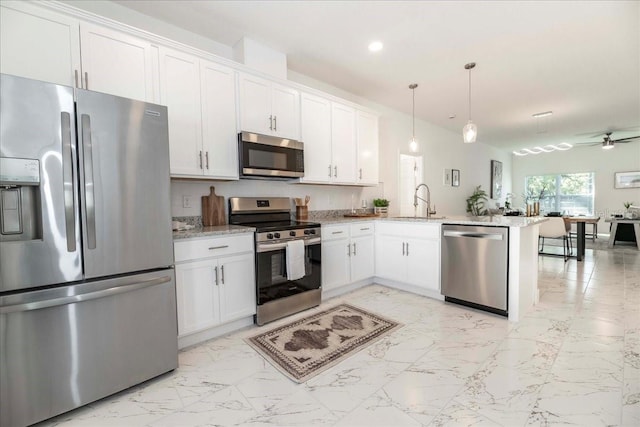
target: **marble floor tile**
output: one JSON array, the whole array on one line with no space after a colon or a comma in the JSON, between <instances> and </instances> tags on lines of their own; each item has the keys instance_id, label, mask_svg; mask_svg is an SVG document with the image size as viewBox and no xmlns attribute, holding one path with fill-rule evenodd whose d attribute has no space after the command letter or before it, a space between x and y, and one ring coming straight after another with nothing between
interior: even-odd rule
<instances>
[{"instance_id":1,"label":"marble floor tile","mask_svg":"<svg viewBox=\"0 0 640 427\"><path fill-rule=\"evenodd\" d=\"M605 425L640 426L640 253L632 247L589 251L584 262L539 256L540 303L526 312L517 324L500 316L374 284L324 302L321 306L272 323L276 326L344 302L370 310L403 323L403 327L302 384L292 382L243 341L260 330L253 326L181 351L178 370L45 422L41 426L199 426L224 425L273 426L297 425L382 426L485 426L564 425L597 426Z\"/></svg>"}]
</instances>

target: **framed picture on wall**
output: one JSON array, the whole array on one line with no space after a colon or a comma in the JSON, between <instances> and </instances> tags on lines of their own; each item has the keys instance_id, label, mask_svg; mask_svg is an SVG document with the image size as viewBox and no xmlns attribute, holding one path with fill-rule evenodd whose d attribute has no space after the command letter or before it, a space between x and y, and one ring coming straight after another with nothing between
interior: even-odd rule
<instances>
[{"instance_id":1,"label":"framed picture on wall","mask_svg":"<svg viewBox=\"0 0 640 427\"><path fill-rule=\"evenodd\" d=\"M636 188L640 188L640 171L635 171L631 172L618 172L614 173L614 187L617 189Z\"/></svg>"},{"instance_id":2,"label":"framed picture on wall","mask_svg":"<svg viewBox=\"0 0 640 427\"><path fill-rule=\"evenodd\" d=\"M460 170L454 169L452 169L452 176L451 185L455 187L459 187L460 185Z\"/></svg>"},{"instance_id":3,"label":"framed picture on wall","mask_svg":"<svg viewBox=\"0 0 640 427\"><path fill-rule=\"evenodd\" d=\"M502 163L499 161L491 160L491 184L490 199L497 199L501 197L502 187Z\"/></svg>"}]
</instances>

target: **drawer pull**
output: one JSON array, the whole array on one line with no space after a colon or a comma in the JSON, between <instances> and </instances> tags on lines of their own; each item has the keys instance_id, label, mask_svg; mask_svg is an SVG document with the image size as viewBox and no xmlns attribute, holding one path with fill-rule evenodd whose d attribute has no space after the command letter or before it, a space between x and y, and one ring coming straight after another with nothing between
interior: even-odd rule
<instances>
[{"instance_id":1,"label":"drawer pull","mask_svg":"<svg viewBox=\"0 0 640 427\"><path fill-rule=\"evenodd\" d=\"M222 245L220 246L216 246L207 248L210 250L222 249L230 247L227 245Z\"/></svg>"},{"instance_id":2,"label":"drawer pull","mask_svg":"<svg viewBox=\"0 0 640 427\"><path fill-rule=\"evenodd\" d=\"M332 234L341 234L344 232L342 231L336 231L332 232Z\"/></svg>"},{"instance_id":3,"label":"drawer pull","mask_svg":"<svg viewBox=\"0 0 640 427\"><path fill-rule=\"evenodd\" d=\"M364 228L359 229L362 231L370 230L370 228L368 227Z\"/></svg>"}]
</instances>

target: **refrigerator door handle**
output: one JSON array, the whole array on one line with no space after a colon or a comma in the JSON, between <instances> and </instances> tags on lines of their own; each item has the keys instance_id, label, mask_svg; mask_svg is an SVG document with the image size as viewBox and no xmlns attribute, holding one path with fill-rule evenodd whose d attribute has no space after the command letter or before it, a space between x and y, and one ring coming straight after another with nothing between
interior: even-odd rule
<instances>
[{"instance_id":1,"label":"refrigerator door handle","mask_svg":"<svg viewBox=\"0 0 640 427\"><path fill-rule=\"evenodd\" d=\"M62 147L63 169L63 189L67 251L72 252L76 252L75 217L74 190L73 161L71 130L71 117L69 112L61 112L61 133Z\"/></svg>"},{"instance_id":2,"label":"refrigerator door handle","mask_svg":"<svg viewBox=\"0 0 640 427\"><path fill-rule=\"evenodd\" d=\"M171 276L165 276L143 281L138 281L127 283L102 290L89 293L37 301L5 306L0 306L0 314L29 311L58 306L97 299L137 290L164 283L171 281Z\"/></svg>"},{"instance_id":3,"label":"refrigerator door handle","mask_svg":"<svg viewBox=\"0 0 640 427\"><path fill-rule=\"evenodd\" d=\"M95 210L94 185L93 174L92 144L91 133L91 124L89 115L82 114L81 119L84 160L84 177L85 205L87 229L87 247L90 249L96 249L96 233Z\"/></svg>"}]
</instances>

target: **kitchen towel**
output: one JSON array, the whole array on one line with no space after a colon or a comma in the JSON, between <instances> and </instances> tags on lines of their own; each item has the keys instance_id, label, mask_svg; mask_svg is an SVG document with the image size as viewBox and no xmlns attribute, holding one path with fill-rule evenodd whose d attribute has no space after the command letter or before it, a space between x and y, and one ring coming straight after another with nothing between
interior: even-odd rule
<instances>
[{"instance_id":1,"label":"kitchen towel","mask_svg":"<svg viewBox=\"0 0 640 427\"><path fill-rule=\"evenodd\" d=\"M286 258L287 280L296 280L305 276L305 264L304 260L305 256L305 246L303 240L293 240L287 242L286 251Z\"/></svg>"}]
</instances>

